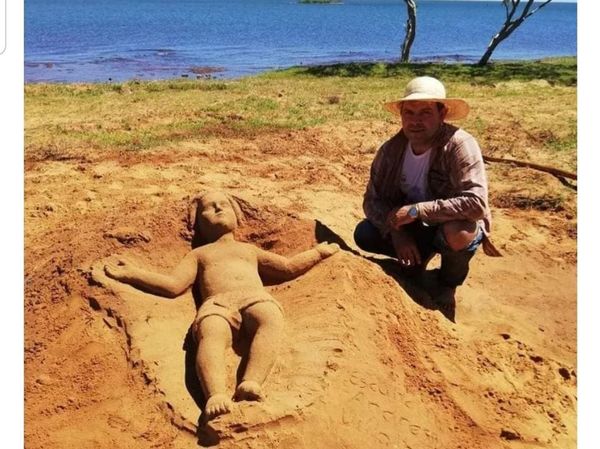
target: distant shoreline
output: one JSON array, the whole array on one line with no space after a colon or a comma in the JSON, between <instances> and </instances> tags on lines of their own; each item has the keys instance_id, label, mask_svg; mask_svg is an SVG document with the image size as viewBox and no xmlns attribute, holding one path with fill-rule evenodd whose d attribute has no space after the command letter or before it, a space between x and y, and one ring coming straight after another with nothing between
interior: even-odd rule
<instances>
[{"instance_id":1,"label":"distant shoreline","mask_svg":"<svg viewBox=\"0 0 600 449\"><path fill-rule=\"evenodd\" d=\"M399 64L397 60L367 60L345 61L295 65L287 67L277 67L236 76L227 76L228 69L224 67L202 66L193 66L176 70L180 73L174 73L170 76L158 77L135 76L126 78L117 76L109 77L105 80L86 81L46 80L25 80L25 84L91 84L136 82L194 80L212 79L219 80L234 80L265 75L273 73L291 70L299 70L320 67L337 67L361 65L375 64L392 65ZM470 58L459 55L446 55L446 56L414 58L408 65L425 65L429 64L440 65L459 65L472 66L477 62L477 58ZM563 59L572 59L577 60L577 55L559 55L541 58L523 59L494 59L490 64L523 63L531 63ZM54 67L56 63L46 62L32 63L28 62L27 64L43 65L50 69Z\"/></svg>"},{"instance_id":2,"label":"distant shoreline","mask_svg":"<svg viewBox=\"0 0 600 449\"><path fill-rule=\"evenodd\" d=\"M210 75L216 78L237 79L287 67L362 62L395 62L400 56L406 12L403 2L395 0L364 1L346 0L339 6L301 4L296 0L274 0L218 2L207 0L195 2L176 0L169 2L149 2L154 6L141 9L135 7L137 2L105 1L115 6L107 16L102 2L58 2L56 8L48 8L45 2L28 2L25 39L25 82L97 82L186 78L195 79L199 74L191 71L191 67L218 67L223 69ZM504 7L493 2L440 1L423 3L421 10L417 34L411 53L411 62L431 62L464 63L477 62L504 19ZM552 4L526 21L522 31L510 36L492 55L492 60L533 60L554 56L577 55L577 4Z\"/></svg>"}]
</instances>

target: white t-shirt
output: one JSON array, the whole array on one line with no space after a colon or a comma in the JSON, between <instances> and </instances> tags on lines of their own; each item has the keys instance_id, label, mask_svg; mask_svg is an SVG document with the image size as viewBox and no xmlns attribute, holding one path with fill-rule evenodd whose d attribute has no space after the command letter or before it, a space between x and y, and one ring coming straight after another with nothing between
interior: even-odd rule
<instances>
[{"instance_id":1,"label":"white t-shirt","mask_svg":"<svg viewBox=\"0 0 600 449\"><path fill-rule=\"evenodd\" d=\"M422 154L416 155L413 151L412 146L408 142L401 173L400 186L402 191L406 196L410 203L416 203L429 200L430 196L427 185L430 157L432 152L431 148Z\"/></svg>"}]
</instances>

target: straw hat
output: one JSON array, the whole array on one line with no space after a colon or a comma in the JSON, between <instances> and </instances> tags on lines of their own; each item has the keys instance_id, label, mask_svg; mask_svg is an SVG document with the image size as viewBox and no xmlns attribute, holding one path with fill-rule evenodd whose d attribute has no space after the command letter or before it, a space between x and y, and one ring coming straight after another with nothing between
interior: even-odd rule
<instances>
[{"instance_id":1,"label":"straw hat","mask_svg":"<svg viewBox=\"0 0 600 449\"><path fill-rule=\"evenodd\" d=\"M443 103L447 107L448 111L446 117L447 120L455 120L464 118L468 115L469 107L467 103L462 99L450 98L446 98L446 92L443 84L438 80L432 77L423 76L412 79L407 85L404 93L404 97L400 100L384 104L384 108L396 115L400 116L401 104L407 101L431 101Z\"/></svg>"}]
</instances>

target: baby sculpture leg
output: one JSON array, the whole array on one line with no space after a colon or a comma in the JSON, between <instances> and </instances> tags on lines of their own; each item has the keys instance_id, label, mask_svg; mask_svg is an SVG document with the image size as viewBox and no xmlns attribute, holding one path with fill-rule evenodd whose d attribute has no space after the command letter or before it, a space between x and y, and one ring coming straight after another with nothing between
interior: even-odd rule
<instances>
[{"instance_id":1,"label":"baby sculpture leg","mask_svg":"<svg viewBox=\"0 0 600 449\"><path fill-rule=\"evenodd\" d=\"M284 320L282 312L274 302L261 302L253 305L244 310L243 315L244 327L252 339L246 368L241 382L236 390L235 400L263 400L262 385L273 366L279 351L282 337Z\"/></svg>"},{"instance_id":2,"label":"baby sculpture leg","mask_svg":"<svg viewBox=\"0 0 600 449\"><path fill-rule=\"evenodd\" d=\"M197 333L198 348L196 358L196 368L206 399L205 414L208 420L222 414L228 413L231 408L231 400L226 388L225 355L225 350L232 345L232 333L230 325L224 318L214 315L203 318L198 324Z\"/></svg>"}]
</instances>

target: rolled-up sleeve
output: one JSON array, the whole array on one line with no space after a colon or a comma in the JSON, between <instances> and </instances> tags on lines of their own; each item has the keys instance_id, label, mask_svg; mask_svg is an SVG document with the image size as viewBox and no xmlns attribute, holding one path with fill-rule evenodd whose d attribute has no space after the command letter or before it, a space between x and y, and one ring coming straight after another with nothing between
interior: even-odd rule
<instances>
[{"instance_id":1,"label":"rolled-up sleeve","mask_svg":"<svg viewBox=\"0 0 600 449\"><path fill-rule=\"evenodd\" d=\"M449 198L419 203L420 218L424 221L434 223L460 219L475 221L483 219L486 214L488 198L488 190L484 164L480 148L476 140L471 136L451 148L449 156L449 172L453 193Z\"/></svg>"}]
</instances>

